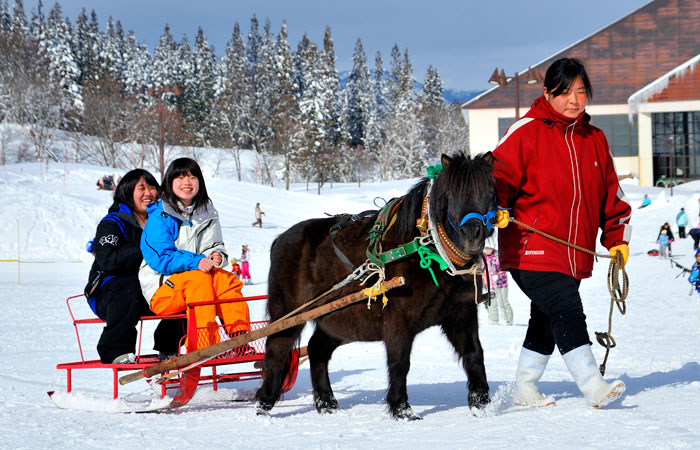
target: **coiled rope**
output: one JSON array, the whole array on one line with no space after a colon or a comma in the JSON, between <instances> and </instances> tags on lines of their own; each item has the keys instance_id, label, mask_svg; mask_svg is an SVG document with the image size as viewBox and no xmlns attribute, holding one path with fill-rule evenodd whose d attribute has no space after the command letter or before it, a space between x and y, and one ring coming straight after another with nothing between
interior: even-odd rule
<instances>
[{"instance_id":1,"label":"coiled rope","mask_svg":"<svg viewBox=\"0 0 700 450\"><path fill-rule=\"evenodd\" d=\"M616 342L611 333L612 329L613 305L616 305L622 315L626 314L626 299L628 295L629 287L629 280L624 265L622 254L618 251L615 256L595 252L536 229L533 227L511 217L510 222L544 237L574 249L596 257L611 259L608 271L607 285L611 298L608 321L608 328L607 332L595 332L597 342L601 345L606 348L605 358L599 368L602 376L605 374L606 366L610 350L616 346ZM622 285L620 285L620 274L622 279Z\"/></svg>"}]
</instances>

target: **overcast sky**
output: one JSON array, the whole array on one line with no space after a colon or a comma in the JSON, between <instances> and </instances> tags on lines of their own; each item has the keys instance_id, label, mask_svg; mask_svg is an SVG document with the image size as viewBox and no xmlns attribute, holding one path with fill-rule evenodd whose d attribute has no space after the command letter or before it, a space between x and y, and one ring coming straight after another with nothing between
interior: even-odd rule
<instances>
[{"instance_id":1,"label":"overcast sky","mask_svg":"<svg viewBox=\"0 0 700 450\"><path fill-rule=\"evenodd\" d=\"M349 70L352 66L351 56L357 39L361 37L370 69L377 51L382 53L386 70L393 43L408 49L416 80L422 81L429 65L436 67L446 88L466 90L480 90L488 88L488 79L496 66L504 68L508 74L523 70L597 31L648 3L648 0L591 0L583 1L505 0L353 0L346 1L320 0L59 0L65 14L74 23L81 9L96 10L102 31L109 15L121 21L125 30L133 29L138 40L147 44L152 51L167 23L177 41L186 33L192 44L198 26L202 26L209 41L220 57L231 34L234 23L238 22L243 33L249 32L251 15L256 14L262 26L268 17L275 35L286 19L290 43L294 49L305 31L313 42L321 44L326 25L330 25L335 45L338 71ZM35 0L24 0L26 14L36 6ZM54 3L50 0L44 0L45 15Z\"/></svg>"}]
</instances>

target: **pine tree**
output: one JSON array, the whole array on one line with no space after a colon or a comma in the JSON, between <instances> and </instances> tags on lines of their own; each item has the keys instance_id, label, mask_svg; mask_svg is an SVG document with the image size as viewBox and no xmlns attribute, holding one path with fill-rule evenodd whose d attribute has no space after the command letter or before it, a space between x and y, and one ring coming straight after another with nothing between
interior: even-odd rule
<instances>
[{"instance_id":1,"label":"pine tree","mask_svg":"<svg viewBox=\"0 0 700 450\"><path fill-rule=\"evenodd\" d=\"M177 47L171 33L168 25L166 24L165 28L154 51L153 66L151 77L153 86L157 89L161 89L167 86L173 87L176 81L177 61Z\"/></svg>"},{"instance_id":2,"label":"pine tree","mask_svg":"<svg viewBox=\"0 0 700 450\"><path fill-rule=\"evenodd\" d=\"M30 38L36 41L40 40L42 29L45 25L45 20L43 12L43 5L41 0L38 0L36 9L32 8L31 17L29 24L29 34Z\"/></svg>"},{"instance_id":3,"label":"pine tree","mask_svg":"<svg viewBox=\"0 0 700 450\"><path fill-rule=\"evenodd\" d=\"M146 46L137 42L134 32L131 29L127 34L124 57L124 62L125 66L123 76L125 91L131 94L143 93L144 90L148 83L148 75L151 70L151 58Z\"/></svg>"},{"instance_id":4,"label":"pine tree","mask_svg":"<svg viewBox=\"0 0 700 450\"><path fill-rule=\"evenodd\" d=\"M301 137L300 132L301 128L300 121L299 100L295 74L290 45L287 41L287 34L286 23L283 22L275 44L274 57L274 69L276 81L276 92L272 104L272 118L273 144L284 159L285 187L289 191L294 151L299 147Z\"/></svg>"},{"instance_id":5,"label":"pine tree","mask_svg":"<svg viewBox=\"0 0 700 450\"><path fill-rule=\"evenodd\" d=\"M10 14L10 10L8 5L7 0L0 0L0 33L4 32L8 32L11 30L12 18Z\"/></svg>"},{"instance_id":6,"label":"pine tree","mask_svg":"<svg viewBox=\"0 0 700 450\"><path fill-rule=\"evenodd\" d=\"M409 58L407 49L402 57L399 68L392 67L392 70L397 69L398 77L396 81L396 101L387 135L384 157L388 157L393 163L392 169L394 178L405 178L419 176L427 162L426 148L423 139L423 128L419 113L419 104L415 97L413 71Z\"/></svg>"},{"instance_id":7,"label":"pine tree","mask_svg":"<svg viewBox=\"0 0 700 450\"><path fill-rule=\"evenodd\" d=\"M111 15L107 21L106 28L101 40L101 50L98 56L99 65L100 69L100 73L113 79L118 81L122 79L122 56L120 52L120 47L119 38L116 32Z\"/></svg>"},{"instance_id":8,"label":"pine tree","mask_svg":"<svg viewBox=\"0 0 700 450\"><path fill-rule=\"evenodd\" d=\"M26 15L24 9L22 0L15 0L15 5L13 11L12 21L10 27L10 31L20 38L26 39L28 33L28 29Z\"/></svg>"},{"instance_id":9,"label":"pine tree","mask_svg":"<svg viewBox=\"0 0 700 450\"><path fill-rule=\"evenodd\" d=\"M179 89L179 95L174 97L168 95L177 108L182 114L185 124L192 124L193 128L196 121L196 93L197 89L194 71L194 62L191 47L187 35L184 33L180 41L176 46L175 59L172 69L173 71L172 81L163 86L166 90L177 85ZM196 131L191 128L190 131Z\"/></svg>"},{"instance_id":10,"label":"pine tree","mask_svg":"<svg viewBox=\"0 0 700 450\"><path fill-rule=\"evenodd\" d=\"M341 91L336 66L336 59L333 40L331 34L331 28L327 26L324 35L324 48L320 56L320 71L321 101L323 102L324 120L323 128L324 132L324 145L329 155L329 161L332 172L328 177L332 181L335 175L347 180L352 174L352 162L348 153L343 151L343 119Z\"/></svg>"},{"instance_id":11,"label":"pine tree","mask_svg":"<svg viewBox=\"0 0 700 450\"><path fill-rule=\"evenodd\" d=\"M206 146L211 145L211 141L218 127L216 117L212 111L217 80L216 57L213 49L209 44L203 30L200 26L195 41L195 47L193 57L193 75L195 87L193 102L194 108L193 113L195 114L189 119L193 121L195 125L195 131L202 143Z\"/></svg>"},{"instance_id":12,"label":"pine tree","mask_svg":"<svg viewBox=\"0 0 700 450\"><path fill-rule=\"evenodd\" d=\"M318 50L315 44L311 44L308 48L305 55L306 61L305 66L309 69L304 72L304 81L306 88L301 98L300 105L300 118L302 130L302 142L297 161L307 169L311 169L307 173L307 177L316 180L318 193L328 177L327 169L329 165L329 156L325 144L325 115L321 69Z\"/></svg>"},{"instance_id":13,"label":"pine tree","mask_svg":"<svg viewBox=\"0 0 700 450\"><path fill-rule=\"evenodd\" d=\"M437 70L430 65L426 72L423 85L423 92L420 99L421 107L421 114L423 123L424 133L423 139L427 148L427 158L432 161L437 160L443 150L440 148L439 137L440 130L445 120L445 114L444 101L442 97L443 91L442 83Z\"/></svg>"},{"instance_id":14,"label":"pine tree","mask_svg":"<svg viewBox=\"0 0 700 450\"><path fill-rule=\"evenodd\" d=\"M49 75L56 88L64 93L68 102L60 108L65 112L71 109L82 111L84 106L82 99L82 88L78 83L80 72L71 49L71 31L69 25L62 15L62 9L57 2L50 11L44 35L40 40L40 55L49 63Z\"/></svg>"},{"instance_id":15,"label":"pine tree","mask_svg":"<svg viewBox=\"0 0 700 450\"><path fill-rule=\"evenodd\" d=\"M363 48L362 42L359 38L356 43L352 59L353 61L353 68L348 78L346 89L346 97L345 114L349 132L350 144L353 148L364 145L365 133L365 128L367 120L367 112L365 108L368 103L367 97L371 95L369 80L369 73L366 64L366 57Z\"/></svg>"},{"instance_id":16,"label":"pine tree","mask_svg":"<svg viewBox=\"0 0 700 450\"><path fill-rule=\"evenodd\" d=\"M221 79L218 96L219 100L217 107L223 128L226 132L227 141L232 148L238 180L242 180L240 153L240 146L244 144L243 131L250 100L247 82L247 71L245 51L245 45L242 38L239 24L235 23L231 37L226 46L225 53L221 63Z\"/></svg>"}]
</instances>

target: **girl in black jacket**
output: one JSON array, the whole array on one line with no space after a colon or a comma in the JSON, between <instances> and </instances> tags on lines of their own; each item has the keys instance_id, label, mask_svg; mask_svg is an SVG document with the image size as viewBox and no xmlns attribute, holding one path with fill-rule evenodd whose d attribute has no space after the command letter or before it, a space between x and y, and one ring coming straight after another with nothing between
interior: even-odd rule
<instances>
[{"instance_id":1,"label":"girl in black jacket","mask_svg":"<svg viewBox=\"0 0 700 450\"><path fill-rule=\"evenodd\" d=\"M96 348L103 363L135 363L136 359L134 354L137 336L136 326L141 316L152 314L143 296L137 276L142 260L140 241L142 230L147 218L146 206L157 199L158 182L147 170L136 169L127 173L117 186L109 213L99 222L90 250L95 256L85 291L90 306L97 316L107 322ZM184 334L184 323L179 320L163 320L158 326L154 334L155 348L164 357L178 353L180 337Z\"/></svg>"}]
</instances>

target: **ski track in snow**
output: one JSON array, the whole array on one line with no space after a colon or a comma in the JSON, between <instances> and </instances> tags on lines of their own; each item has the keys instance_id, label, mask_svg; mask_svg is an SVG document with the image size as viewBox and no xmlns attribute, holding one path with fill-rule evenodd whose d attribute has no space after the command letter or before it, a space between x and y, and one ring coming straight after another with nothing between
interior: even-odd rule
<instances>
[{"instance_id":1,"label":"ski track in snow","mask_svg":"<svg viewBox=\"0 0 700 450\"><path fill-rule=\"evenodd\" d=\"M65 392L65 372L56 370L57 363L79 360L74 330L64 304L66 297L82 292L92 258L83 249L111 201L111 193L95 190L95 180L114 169L83 165L55 166L41 172L37 164L7 165L7 176L0 177L0 207L6 223L0 229L0 260L17 258L17 218L21 226L21 257L28 261L64 261L56 264L22 263L18 286L16 263L0 263L0 295L4 306L0 321L0 425L3 448L183 448L217 447L296 448L514 448L521 449L562 448L699 448L700 407L700 299L668 261L647 256L662 223L668 221L675 229L675 215L683 205L694 227L698 215L699 181L675 188L673 198L661 189L622 185L635 208L645 193L653 199L650 207L632 212L633 237L628 267L630 290L625 317L615 307L612 333L617 342L608 359L606 379L620 378L628 385L624 399L601 411L588 408L558 353L553 356L540 384L541 392L554 396L557 405L540 409L519 408L512 403L514 373L529 314L529 302L510 279L510 298L515 320L514 327L487 325L485 311L480 307L480 333L493 402L483 410L472 412L466 405L466 377L450 345L435 327L421 333L414 342L408 388L410 402L423 421L406 422L390 420L384 402L387 385L384 347L378 343L356 343L339 347L330 363L330 377L341 408L336 414L318 415L313 406L308 364L301 366L296 384L267 416L256 416L253 404L247 401L230 402L235 395L250 396L257 386L256 381L227 384L214 402L195 398L190 406L166 412L139 414L116 414L111 394L111 371L74 371L72 402L81 409L98 409L92 412L57 409L45 393L50 390ZM244 287L244 295L265 294L270 243L286 228L306 218L372 209L375 196L387 199L404 194L416 180L364 185L338 184L318 196L313 185L308 193L302 183L289 191L207 176L207 189L221 215L224 237L231 257L238 258L242 242L250 245L253 285ZM610 301L605 283L608 259L597 262L592 278L581 283L581 292L592 340L596 331L606 331ZM101 331L99 325L80 328L86 358L96 358L95 346ZM678 262L688 267L693 263L692 239L677 239L672 248ZM143 380L120 388L122 395L136 399L152 391ZM262 229L252 227L254 204L259 201L265 214ZM264 302L251 303L251 317L264 318ZM146 326L144 349L151 348L153 324ZM593 350L599 363L603 361L604 349L594 342ZM76 309L86 317L91 314L82 300ZM311 324L302 333L303 345L312 332Z\"/></svg>"}]
</instances>

